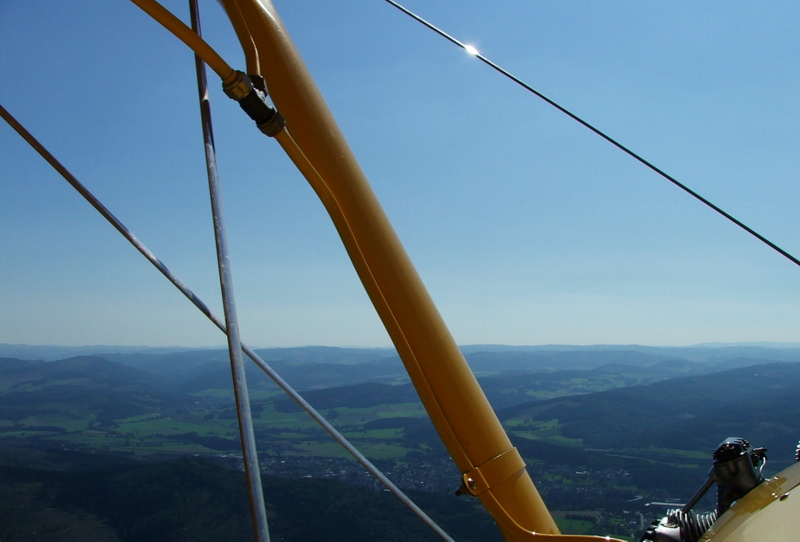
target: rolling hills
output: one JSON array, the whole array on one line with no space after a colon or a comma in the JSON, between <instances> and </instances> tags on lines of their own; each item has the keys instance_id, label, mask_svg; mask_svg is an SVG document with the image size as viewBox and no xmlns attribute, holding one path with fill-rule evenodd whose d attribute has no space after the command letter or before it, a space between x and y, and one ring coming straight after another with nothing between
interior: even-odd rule
<instances>
[{"instance_id":1,"label":"rolling hills","mask_svg":"<svg viewBox=\"0 0 800 542\"><path fill-rule=\"evenodd\" d=\"M573 517L590 509L588 524L566 523L578 529L631 535L639 525L637 513L654 513L642 507L648 500L685 499L702 483L709 468L711 451L722 438L736 434L769 449L769 468L774 470L793 460L794 447L800 437L800 410L795 399L800 380L800 348L702 347L683 349L655 349L647 347L509 347L473 346L464 349L488 397L526 462L547 503ZM167 351L115 352L46 361L8 357L0 359L0 466L13 469L84 472L103 466L112 472L185 457L204 457L228 468L238 469L238 432L224 350ZM392 350L306 348L263 350L261 354L321 412L401 487L449 502L459 477ZM303 413L255 368L247 371L263 472L284 480L325 480L376 492L375 484ZM109 513L86 501L92 515L110 521ZM40 483L30 478L20 491Z\"/></svg>"}]
</instances>

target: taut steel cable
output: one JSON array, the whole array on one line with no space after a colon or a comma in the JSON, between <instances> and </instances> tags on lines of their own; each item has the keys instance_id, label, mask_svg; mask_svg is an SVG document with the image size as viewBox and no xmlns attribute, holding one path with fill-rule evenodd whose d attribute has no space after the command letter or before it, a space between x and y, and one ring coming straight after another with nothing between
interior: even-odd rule
<instances>
[{"instance_id":1,"label":"taut steel cable","mask_svg":"<svg viewBox=\"0 0 800 542\"><path fill-rule=\"evenodd\" d=\"M508 71L479 53L469 46L393 0L384 0L388 3L423 25L469 53L489 66L496 71L525 89L616 147L696 199L736 225L768 246L795 264L800 266L800 260L782 248L699 194L629 148L540 92Z\"/></svg>"},{"instance_id":2,"label":"taut steel cable","mask_svg":"<svg viewBox=\"0 0 800 542\"><path fill-rule=\"evenodd\" d=\"M91 205L138 251L223 333L227 333L224 322L214 314L204 302L190 289L89 190L0 104L0 116ZM242 344L242 350L247 356L341 446L346 450L371 474L377 479L416 515L444 540L452 542L453 540L448 534L365 456L320 413L270 366L252 347Z\"/></svg>"}]
</instances>

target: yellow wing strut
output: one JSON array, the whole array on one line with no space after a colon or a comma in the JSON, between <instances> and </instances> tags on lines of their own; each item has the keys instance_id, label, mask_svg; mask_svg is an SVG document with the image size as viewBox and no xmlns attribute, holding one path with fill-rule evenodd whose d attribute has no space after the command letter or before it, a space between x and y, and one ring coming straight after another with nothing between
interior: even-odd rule
<instances>
[{"instance_id":1,"label":"yellow wing strut","mask_svg":"<svg viewBox=\"0 0 800 542\"><path fill-rule=\"evenodd\" d=\"M275 137L307 179L322 201L334 223L363 284L397 349L435 426L461 472L475 482L474 489L467 480L465 490L479 497L497 522L507 539L534 532L556 535L559 531L520 461L498 461L503 455L518 456L440 316L394 232L287 33L272 3L267 1L243 2L223 0L223 4L241 41L246 45L253 44L257 52L258 72L265 80L273 102L286 120L287 129ZM493 474L483 477L484 470Z\"/></svg>"},{"instance_id":2,"label":"yellow wing strut","mask_svg":"<svg viewBox=\"0 0 800 542\"><path fill-rule=\"evenodd\" d=\"M493 517L507 541L554 538L563 541L608 540L612 538L562 535L526 471L524 462L510 441L422 283L284 27L271 0L221 0L245 53L248 73L263 76L274 103L286 121L286 128L274 136L313 188L332 219L356 271L391 338L434 425L462 475L460 492L478 497ZM173 31L217 72L225 83L234 78L234 71L206 45L179 29ZM161 22L169 18L153 0L131 0Z\"/></svg>"}]
</instances>

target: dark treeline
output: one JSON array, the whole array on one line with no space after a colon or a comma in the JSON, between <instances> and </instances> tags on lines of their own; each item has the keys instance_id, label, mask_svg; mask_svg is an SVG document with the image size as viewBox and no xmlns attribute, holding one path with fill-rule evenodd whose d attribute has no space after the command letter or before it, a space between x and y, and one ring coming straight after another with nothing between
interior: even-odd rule
<instances>
[{"instance_id":1,"label":"dark treeline","mask_svg":"<svg viewBox=\"0 0 800 542\"><path fill-rule=\"evenodd\" d=\"M47 471L0 467L0 479L9 496L27 494L27 498L0 504L0 541L9 542L38 539L86 542L85 529L76 528L81 521L109 528L120 542L227 541L249 541L254 540L243 473L226 469L208 460L187 457L164 463L80 471ZM335 480L287 479L263 477L271 539L278 541L430 541L440 539L394 497L387 492L348 485ZM414 500L455 538L461 541L483 541L502 540L493 522L475 500L414 492ZM56 511L69 516L37 522L35 533L19 516L43 510ZM107 532L101 540L114 540L113 535Z\"/></svg>"}]
</instances>

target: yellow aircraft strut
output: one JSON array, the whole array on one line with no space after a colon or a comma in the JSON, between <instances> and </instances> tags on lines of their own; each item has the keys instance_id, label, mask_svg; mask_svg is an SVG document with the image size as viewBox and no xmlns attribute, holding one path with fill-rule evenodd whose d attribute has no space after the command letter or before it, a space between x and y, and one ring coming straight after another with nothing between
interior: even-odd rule
<instances>
[{"instance_id":1,"label":"yellow aircraft strut","mask_svg":"<svg viewBox=\"0 0 800 542\"><path fill-rule=\"evenodd\" d=\"M533 532L554 536L560 532L527 473L523 460L510 441L439 314L383 211L291 40L271 2L222 0L245 51L248 71L261 75L277 108L286 120L286 129L275 137L312 186L330 215L363 284L399 353L429 415L457 466L462 472L462 490L481 499L508 540L528 540Z\"/></svg>"},{"instance_id":2,"label":"yellow aircraft strut","mask_svg":"<svg viewBox=\"0 0 800 542\"><path fill-rule=\"evenodd\" d=\"M270 0L221 0L244 50L248 73L263 77L271 97L287 126L274 136L310 184L331 217L359 277L390 336L435 427L461 473L461 492L479 498L496 522L506 540L557 539L562 541L617 540L612 538L561 534L526 470L525 463L507 435L446 326L395 233ZM236 76L232 69L201 40L197 40L154 0L132 0L194 49L227 84Z\"/></svg>"}]
</instances>

